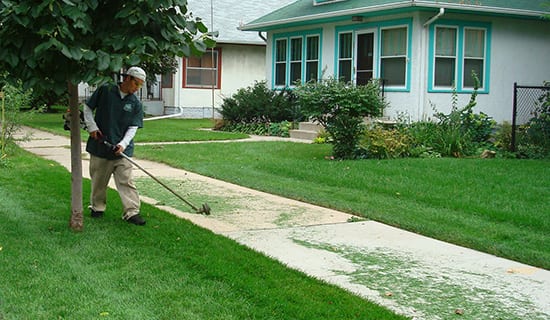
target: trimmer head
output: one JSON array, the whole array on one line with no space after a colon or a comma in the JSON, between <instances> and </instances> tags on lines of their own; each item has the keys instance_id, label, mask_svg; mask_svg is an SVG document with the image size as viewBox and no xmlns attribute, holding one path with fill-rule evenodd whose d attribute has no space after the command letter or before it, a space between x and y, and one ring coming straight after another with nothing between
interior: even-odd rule
<instances>
[{"instance_id":1,"label":"trimmer head","mask_svg":"<svg viewBox=\"0 0 550 320\"><path fill-rule=\"evenodd\" d=\"M191 207L197 214L201 214L210 215L210 207L205 203L199 208L198 208L184 198L171 188L157 178L137 163L131 158L122 152L120 155L148 175L154 180L181 200ZM103 140L102 143L114 151L117 147L107 141Z\"/></svg>"},{"instance_id":2,"label":"trimmer head","mask_svg":"<svg viewBox=\"0 0 550 320\"><path fill-rule=\"evenodd\" d=\"M211 211L210 213L210 208L207 203L203 203L205 204L202 204L201 208L197 210L197 213L208 215L210 215Z\"/></svg>"}]
</instances>

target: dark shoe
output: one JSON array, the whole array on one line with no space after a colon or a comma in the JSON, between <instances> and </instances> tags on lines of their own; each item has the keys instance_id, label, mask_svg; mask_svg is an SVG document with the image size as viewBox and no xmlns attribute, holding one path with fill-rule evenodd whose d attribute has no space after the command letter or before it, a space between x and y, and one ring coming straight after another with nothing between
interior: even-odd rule
<instances>
[{"instance_id":1,"label":"dark shoe","mask_svg":"<svg viewBox=\"0 0 550 320\"><path fill-rule=\"evenodd\" d=\"M104 213L103 211L96 211L92 209L90 209L92 219L93 218L99 218L103 217Z\"/></svg>"},{"instance_id":2,"label":"dark shoe","mask_svg":"<svg viewBox=\"0 0 550 320\"><path fill-rule=\"evenodd\" d=\"M125 220L128 222L137 225L145 225L146 221L138 214L135 215Z\"/></svg>"}]
</instances>

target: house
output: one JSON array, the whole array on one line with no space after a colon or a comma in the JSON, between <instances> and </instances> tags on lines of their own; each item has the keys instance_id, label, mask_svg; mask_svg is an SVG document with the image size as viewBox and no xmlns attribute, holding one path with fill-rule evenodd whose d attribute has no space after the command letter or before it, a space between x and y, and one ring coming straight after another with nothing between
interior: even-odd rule
<instances>
[{"instance_id":1,"label":"house","mask_svg":"<svg viewBox=\"0 0 550 320\"><path fill-rule=\"evenodd\" d=\"M295 81L306 81L329 77L335 77L361 85L373 78L383 79L384 93L390 105L385 115L392 118L405 117L414 120L429 119L435 111L446 112L451 109L453 91L458 99L457 107L464 106L469 100L475 84L473 71L479 80L476 111L485 112L499 122L512 120L513 84L542 85L543 80L550 80L550 20L541 17L550 14L550 6L547 0L304 0L298 0L293 3L245 24L240 29L246 31L265 32L267 36L267 81L272 88L292 87Z\"/></svg>"},{"instance_id":2,"label":"house","mask_svg":"<svg viewBox=\"0 0 550 320\"><path fill-rule=\"evenodd\" d=\"M255 81L261 81L266 80L266 43L263 35L258 32L244 32L239 29L246 21L250 21L290 3L295 0L277 0L265 2L250 0L213 0L209 1L187 0L187 13L195 17L200 17L209 30L218 32L217 43L216 47L200 57L178 58L178 70L175 74L161 75L160 80L160 89L158 95L163 103L143 101L146 113L153 114L172 113L173 107L183 107L183 117L190 118L201 118L218 117L216 110L221 105L224 97L229 97L239 89L253 85Z\"/></svg>"}]
</instances>

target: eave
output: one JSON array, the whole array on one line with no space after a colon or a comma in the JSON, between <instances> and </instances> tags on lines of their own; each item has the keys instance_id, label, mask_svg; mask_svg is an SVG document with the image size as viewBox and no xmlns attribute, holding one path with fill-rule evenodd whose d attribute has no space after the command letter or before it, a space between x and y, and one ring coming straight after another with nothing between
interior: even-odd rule
<instances>
[{"instance_id":1,"label":"eave","mask_svg":"<svg viewBox=\"0 0 550 320\"><path fill-rule=\"evenodd\" d=\"M408 0L399 2L352 9L326 12L289 18L256 23L252 22L238 28L243 31L267 31L278 28L339 21L348 20L353 16L362 16L366 17L374 15L384 15L399 12L418 10L436 10L443 8L448 12L478 14L497 16L507 16L519 18L539 19L544 15L548 15L550 12L483 6L468 4L449 3L417 0Z\"/></svg>"}]
</instances>

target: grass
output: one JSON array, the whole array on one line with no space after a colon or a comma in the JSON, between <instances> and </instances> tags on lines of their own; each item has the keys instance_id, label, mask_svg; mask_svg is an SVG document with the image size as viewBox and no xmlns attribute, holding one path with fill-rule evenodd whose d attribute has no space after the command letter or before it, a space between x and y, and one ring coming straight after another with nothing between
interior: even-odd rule
<instances>
[{"instance_id":1,"label":"grass","mask_svg":"<svg viewBox=\"0 0 550 320\"><path fill-rule=\"evenodd\" d=\"M121 204L115 191L109 191L109 210L104 218L92 220L85 215L85 230L81 233L71 232L68 226L70 211L70 173L58 164L17 150L0 169L2 204L0 209L0 319L222 319L399 319L403 318L334 286L326 284L304 275L232 241L143 203L144 212L148 213L148 227L132 227L120 219ZM89 181L84 182L84 194L89 194Z\"/></svg>"},{"instance_id":2,"label":"grass","mask_svg":"<svg viewBox=\"0 0 550 320\"><path fill-rule=\"evenodd\" d=\"M221 140L230 140L247 138L249 136L245 134L216 131L197 130L197 129L212 128L213 124L211 119L194 119L182 121L175 119L164 119L161 121L156 120L144 122L144 129L140 130L135 140L137 143L142 142L169 141L198 141ZM54 107L50 113L32 113L25 121L25 125L41 129L59 135L70 136L70 132L63 129L64 120L62 118L66 108L62 107ZM82 140L85 141L88 137L85 131L82 131Z\"/></svg>"},{"instance_id":3,"label":"grass","mask_svg":"<svg viewBox=\"0 0 550 320\"><path fill-rule=\"evenodd\" d=\"M550 198L550 180L542 178L550 176L550 168L548 160L474 159L401 159L393 160L333 161L325 159L330 153L330 146L301 144L286 142L256 142L252 143L216 143L152 146L139 146L136 156L158 161L205 175L268 192L348 212L442 240L550 270L550 202L542 200Z\"/></svg>"}]
</instances>

